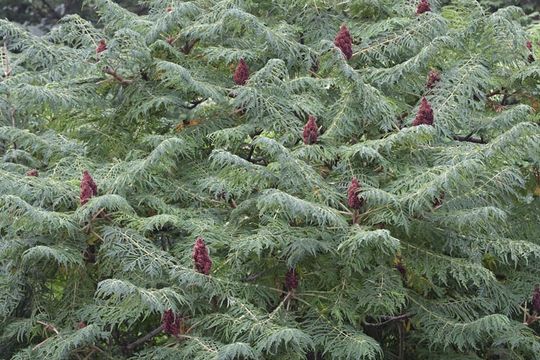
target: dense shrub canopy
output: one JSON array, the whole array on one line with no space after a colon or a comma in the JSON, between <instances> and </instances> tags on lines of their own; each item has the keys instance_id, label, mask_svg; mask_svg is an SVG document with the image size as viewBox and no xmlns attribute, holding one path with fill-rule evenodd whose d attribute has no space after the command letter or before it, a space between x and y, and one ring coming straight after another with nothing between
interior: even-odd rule
<instances>
[{"instance_id":1,"label":"dense shrub canopy","mask_svg":"<svg viewBox=\"0 0 540 360\"><path fill-rule=\"evenodd\" d=\"M328 0L146 0L147 14L137 15L108 0L89 0L101 19L96 25L76 15L65 16L46 36L36 37L8 20L0 20L3 73L0 90L0 353L20 359L540 359L539 293L540 237L540 140L538 90L540 71L538 38L521 27L522 10L513 6L488 14L476 0L437 1L385 0L332 1Z\"/></svg>"}]
</instances>

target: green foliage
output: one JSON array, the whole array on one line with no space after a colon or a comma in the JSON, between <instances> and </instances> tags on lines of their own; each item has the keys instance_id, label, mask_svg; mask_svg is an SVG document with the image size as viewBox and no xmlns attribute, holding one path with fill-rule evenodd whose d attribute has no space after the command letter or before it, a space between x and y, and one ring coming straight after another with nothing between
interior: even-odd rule
<instances>
[{"instance_id":1,"label":"green foliage","mask_svg":"<svg viewBox=\"0 0 540 360\"><path fill-rule=\"evenodd\" d=\"M88 0L86 5L100 17L96 24L76 15L64 16L50 32L40 37L7 20L0 20L2 73L0 91L0 353L7 359L540 359L539 326L530 302L540 263L540 129L539 125L540 31L522 28L523 11L514 6L488 13L477 0L431 1L432 11L416 16L416 1L240 0L144 0L140 15L110 0ZM209 276L197 271L193 257L194 242L203 237L212 263ZM351 30L353 56L348 62L332 40L343 23ZM82 205L78 195L83 170L89 171L98 188L90 199ZM432 107L435 125L411 126L424 96ZM301 133L309 115L317 117L318 142L306 145ZM241 58L248 64L250 75L245 86L234 85L233 73ZM426 87L427 74L436 68L441 78L432 88ZM349 209L348 196L360 196L364 202L360 209ZM353 176L361 183L359 194L347 194ZM209 261L203 251L196 261ZM107 49L97 51L102 39Z\"/></svg>"}]
</instances>

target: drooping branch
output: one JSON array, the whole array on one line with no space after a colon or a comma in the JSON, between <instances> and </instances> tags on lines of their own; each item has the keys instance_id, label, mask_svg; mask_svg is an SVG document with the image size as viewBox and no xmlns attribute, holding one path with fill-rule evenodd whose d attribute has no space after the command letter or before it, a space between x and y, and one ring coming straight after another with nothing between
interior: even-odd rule
<instances>
[{"instance_id":1,"label":"drooping branch","mask_svg":"<svg viewBox=\"0 0 540 360\"><path fill-rule=\"evenodd\" d=\"M138 346L158 335L163 331L163 325L160 325L160 326L150 331L150 332L131 343L127 345L126 345L125 349L129 352L136 348Z\"/></svg>"},{"instance_id":2,"label":"drooping branch","mask_svg":"<svg viewBox=\"0 0 540 360\"><path fill-rule=\"evenodd\" d=\"M480 144L487 144L487 140L486 142L483 138L476 138L472 137L472 134L465 136L454 135L453 138L454 140L462 142L468 142Z\"/></svg>"}]
</instances>

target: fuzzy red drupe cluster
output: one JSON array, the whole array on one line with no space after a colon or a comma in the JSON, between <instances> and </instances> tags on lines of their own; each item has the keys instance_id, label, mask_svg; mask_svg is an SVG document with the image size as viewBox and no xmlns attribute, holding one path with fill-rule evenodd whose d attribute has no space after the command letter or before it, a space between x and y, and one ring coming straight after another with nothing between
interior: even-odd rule
<instances>
[{"instance_id":1,"label":"fuzzy red drupe cluster","mask_svg":"<svg viewBox=\"0 0 540 360\"><path fill-rule=\"evenodd\" d=\"M298 279L297 274L294 268L290 268L287 272L285 276L285 288L288 292L289 291L295 290L298 286Z\"/></svg>"},{"instance_id":2,"label":"fuzzy red drupe cluster","mask_svg":"<svg viewBox=\"0 0 540 360\"><path fill-rule=\"evenodd\" d=\"M249 78L249 68L244 59L240 59L235 71L233 77L234 82L238 85L245 85L245 84Z\"/></svg>"},{"instance_id":3,"label":"fuzzy red drupe cluster","mask_svg":"<svg viewBox=\"0 0 540 360\"><path fill-rule=\"evenodd\" d=\"M100 53L106 50L107 50L107 46L105 40L101 39L99 42L97 47L96 48L96 53Z\"/></svg>"},{"instance_id":4,"label":"fuzzy red drupe cluster","mask_svg":"<svg viewBox=\"0 0 540 360\"><path fill-rule=\"evenodd\" d=\"M533 292L532 299L532 308L535 313L540 314L540 285L536 285Z\"/></svg>"},{"instance_id":5,"label":"fuzzy red drupe cluster","mask_svg":"<svg viewBox=\"0 0 540 360\"><path fill-rule=\"evenodd\" d=\"M533 53L533 45L531 41L529 39L526 43L526 46L530 53L528 57L528 62L531 63L535 61L535 59Z\"/></svg>"},{"instance_id":6,"label":"fuzzy red drupe cluster","mask_svg":"<svg viewBox=\"0 0 540 360\"><path fill-rule=\"evenodd\" d=\"M318 128L316 123L316 119L314 116L310 115L308 118L308 120L303 129L303 138L304 144L309 145L314 144L317 142L318 138Z\"/></svg>"},{"instance_id":7,"label":"fuzzy red drupe cluster","mask_svg":"<svg viewBox=\"0 0 540 360\"><path fill-rule=\"evenodd\" d=\"M193 259L197 272L205 275L209 274L212 266L212 262L209 255L208 250L202 237L197 237L193 250Z\"/></svg>"},{"instance_id":8,"label":"fuzzy red drupe cluster","mask_svg":"<svg viewBox=\"0 0 540 360\"><path fill-rule=\"evenodd\" d=\"M416 13L418 15L422 14L426 12L430 12L431 11L431 7L429 1L427 0L420 0L420 1L417 6Z\"/></svg>"},{"instance_id":9,"label":"fuzzy red drupe cluster","mask_svg":"<svg viewBox=\"0 0 540 360\"><path fill-rule=\"evenodd\" d=\"M435 87L436 85L441 79L440 73L436 70L430 70L430 73L429 71L427 81L426 85L426 88L431 89Z\"/></svg>"},{"instance_id":10,"label":"fuzzy red drupe cluster","mask_svg":"<svg viewBox=\"0 0 540 360\"><path fill-rule=\"evenodd\" d=\"M180 333L181 321L181 317L176 314L171 310L173 309L166 310L162 318L163 332L174 336L178 336Z\"/></svg>"},{"instance_id":11,"label":"fuzzy red drupe cluster","mask_svg":"<svg viewBox=\"0 0 540 360\"><path fill-rule=\"evenodd\" d=\"M433 111L430 104L427 99L423 97L418 111L416 116L412 124L413 126L424 125L433 125L434 121L434 116Z\"/></svg>"},{"instance_id":12,"label":"fuzzy red drupe cluster","mask_svg":"<svg viewBox=\"0 0 540 360\"><path fill-rule=\"evenodd\" d=\"M80 185L80 204L83 205L87 203L93 196L96 196L98 191L97 186L93 179L87 170L83 171L83 176Z\"/></svg>"},{"instance_id":13,"label":"fuzzy red drupe cluster","mask_svg":"<svg viewBox=\"0 0 540 360\"><path fill-rule=\"evenodd\" d=\"M351 58L353 54L352 49L352 38L348 29L346 25L342 25L334 40L334 45L339 48L347 60Z\"/></svg>"},{"instance_id":14,"label":"fuzzy red drupe cluster","mask_svg":"<svg viewBox=\"0 0 540 360\"><path fill-rule=\"evenodd\" d=\"M348 187L347 193L348 199L348 204L351 209L355 209L355 210L359 209L362 205L363 203L363 199L359 198L358 195L359 192L361 187L359 182L354 176Z\"/></svg>"}]
</instances>

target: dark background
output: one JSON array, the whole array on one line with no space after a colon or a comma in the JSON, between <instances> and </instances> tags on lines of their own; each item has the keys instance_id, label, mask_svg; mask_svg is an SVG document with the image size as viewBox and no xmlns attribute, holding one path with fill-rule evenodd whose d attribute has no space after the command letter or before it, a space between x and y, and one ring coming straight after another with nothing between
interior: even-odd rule
<instances>
[{"instance_id":1,"label":"dark background","mask_svg":"<svg viewBox=\"0 0 540 360\"><path fill-rule=\"evenodd\" d=\"M89 8L83 6L83 0L0 0L0 18L6 18L11 21L15 21L28 26L36 32L47 31L58 19L67 14L77 13L90 20L95 19L95 16ZM479 1L491 10L511 5L521 6L533 19L540 19L540 0L481 0ZM137 4L138 0L117 0L116 2L136 13L140 14L145 12L144 6Z\"/></svg>"}]
</instances>

